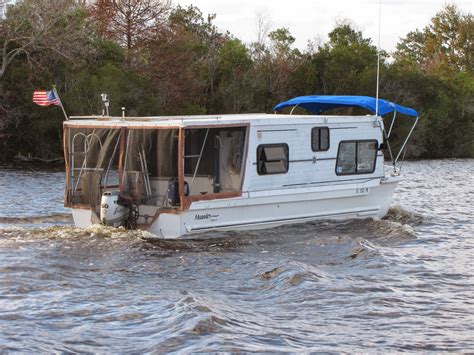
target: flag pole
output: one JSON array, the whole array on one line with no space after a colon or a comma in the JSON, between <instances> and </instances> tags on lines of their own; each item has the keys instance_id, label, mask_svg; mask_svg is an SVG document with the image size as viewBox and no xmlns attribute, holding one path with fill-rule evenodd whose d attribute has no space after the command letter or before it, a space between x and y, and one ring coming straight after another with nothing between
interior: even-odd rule
<instances>
[{"instance_id":1,"label":"flag pole","mask_svg":"<svg viewBox=\"0 0 474 355\"><path fill-rule=\"evenodd\" d=\"M61 100L55 86L56 85L52 85L53 89L53 91L59 102L60 106L61 107L66 120L67 122L69 119L69 118L65 110Z\"/></svg>"}]
</instances>

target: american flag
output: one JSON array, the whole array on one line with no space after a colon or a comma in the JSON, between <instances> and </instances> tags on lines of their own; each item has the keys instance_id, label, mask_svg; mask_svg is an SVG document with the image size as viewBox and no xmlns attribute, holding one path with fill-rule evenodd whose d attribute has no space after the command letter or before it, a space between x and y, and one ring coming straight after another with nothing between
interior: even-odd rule
<instances>
[{"instance_id":1,"label":"american flag","mask_svg":"<svg viewBox=\"0 0 474 355\"><path fill-rule=\"evenodd\" d=\"M41 106L58 105L59 107L60 103L59 99L56 94L53 90L47 91L42 90L38 91L39 90L35 91L34 90L33 98L33 102Z\"/></svg>"}]
</instances>

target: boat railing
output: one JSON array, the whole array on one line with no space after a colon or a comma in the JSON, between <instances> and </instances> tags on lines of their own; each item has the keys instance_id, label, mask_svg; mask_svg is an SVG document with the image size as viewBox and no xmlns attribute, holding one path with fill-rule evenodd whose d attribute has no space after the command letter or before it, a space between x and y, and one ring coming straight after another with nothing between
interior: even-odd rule
<instances>
[{"instance_id":1,"label":"boat railing","mask_svg":"<svg viewBox=\"0 0 474 355\"><path fill-rule=\"evenodd\" d=\"M85 172L89 172L94 171L102 173L104 169L95 167L89 167L87 162L88 160L88 154L95 140L99 145L100 149L102 149L102 143L100 138L97 134L93 133L87 134L80 132L74 135L71 141L70 157L71 165L71 172L72 184L74 187L72 191L73 196L76 194L80 184L81 178ZM76 150L76 139L83 137L83 144L82 146L83 150ZM82 156L82 163L80 167L76 167L76 159ZM80 142L77 145L81 145Z\"/></svg>"},{"instance_id":2,"label":"boat railing","mask_svg":"<svg viewBox=\"0 0 474 355\"><path fill-rule=\"evenodd\" d=\"M406 152L405 148L408 142L413 133L414 130L419 120L419 116L416 116L415 120L411 128L399 150L395 157L390 144L390 137L396 118L396 110L394 113L388 132L387 132L384 125L380 125L387 147L393 168L393 175L399 175L401 171L401 166L396 166L401 156L402 158L402 162Z\"/></svg>"}]
</instances>

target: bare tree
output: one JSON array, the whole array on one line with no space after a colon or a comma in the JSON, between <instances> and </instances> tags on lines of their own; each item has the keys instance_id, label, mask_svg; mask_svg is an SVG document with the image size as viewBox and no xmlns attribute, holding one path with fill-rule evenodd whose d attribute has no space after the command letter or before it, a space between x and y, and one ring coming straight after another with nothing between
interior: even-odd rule
<instances>
[{"instance_id":1,"label":"bare tree","mask_svg":"<svg viewBox=\"0 0 474 355\"><path fill-rule=\"evenodd\" d=\"M263 10L256 13L256 45L260 48L265 48L265 46L267 39L269 33L272 26L270 19L270 13L267 11L263 11Z\"/></svg>"},{"instance_id":2,"label":"bare tree","mask_svg":"<svg viewBox=\"0 0 474 355\"><path fill-rule=\"evenodd\" d=\"M131 52L139 46L142 40L148 37L156 26L160 26L166 19L171 7L171 0L97 0L95 4L92 8L92 15L98 24L99 30L104 36L113 39L117 41L126 49L130 59Z\"/></svg>"},{"instance_id":3,"label":"bare tree","mask_svg":"<svg viewBox=\"0 0 474 355\"><path fill-rule=\"evenodd\" d=\"M316 35L311 39L308 40L305 52L310 55L314 55L315 54L318 52L320 47L322 46L324 42L321 36L320 35Z\"/></svg>"},{"instance_id":4,"label":"bare tree","mask_svg":"<svg viewBox=\"0 0 474 355\"><path fill-rule=\"evenodd\" d=\"M81 49L80 44L87 34L83 27L75 21L74 13L78 5L72 0L58 0L53 2L48 0L25 0L8 8L5 18L0 19L0 79L5 75L12 62L19 56L24 56L30 65L38 64L44 56L48 56L49 60L58 59L72 59L76 51Z\"/></svg>"}]
</instances>

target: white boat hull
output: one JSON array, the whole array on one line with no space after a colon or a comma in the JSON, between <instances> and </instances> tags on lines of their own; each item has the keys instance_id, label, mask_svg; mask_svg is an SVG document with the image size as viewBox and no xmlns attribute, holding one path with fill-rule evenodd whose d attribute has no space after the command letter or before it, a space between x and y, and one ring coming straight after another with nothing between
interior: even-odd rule
<instances>
[{"instance_id":1,"label":"white boat hull","mask_svg":"<svg viewBox=\"0 0 474 355\"><path fill-rule=\"evenodd\" d=\"M193 202L189 209L175 213L161 213L158 217L147 229L159 238L179 238L212 231L239 230L259 229L323 219L382 218L388 211L392 198L393 192L399 180L396 176L388 178L368 180L364 182L335 185L246 193L238 198ZM72 209L75 223L77 227L86 227L100 222L92 211L86 210Z\"/></svg>"}]
</instances>

